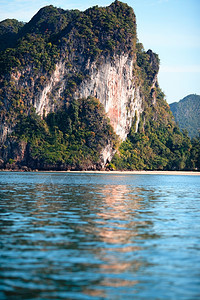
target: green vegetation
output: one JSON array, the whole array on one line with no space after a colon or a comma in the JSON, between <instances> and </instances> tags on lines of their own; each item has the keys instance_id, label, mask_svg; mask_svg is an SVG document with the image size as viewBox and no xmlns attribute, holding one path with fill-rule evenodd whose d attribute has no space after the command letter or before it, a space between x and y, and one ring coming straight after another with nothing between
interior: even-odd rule
<instances>
[{"instance_id":1,"label":"green vegetation","mask_svg":"<svg viewBox=\"0 0 200 300\"><path fill-rule=\"evenodd\" d=\"M113 158L112 162L117 169L134 170L139 170L143 169L150 170L180 170L189 168L190 155L190 151L192 147L191 142L186 132L182 133L174 121L171 114L169 106L164 99L164 95L157 85L154 89L155 105L146 105L143 113L140 117L140 120L138 126L138 132L135 132L136 116L129 134L126 140L120 145L118 154L117 152ZM149 101L152 100L149 94Z\"/></svg>"},{"instance_id":2,"label":"green vegetation","mask_svg":"<svg viewBox=\"0 0 200 300\"><path fill-rule=\"evenodd\" d=\"M119 154L115 154L112 161L116 169L125 170L177 170L190 169L189 162L191 146L190 140L186 133L181 133L177 127L175 127L172 129L168 130L163 126L157 127L153 121L151 125L145 126L146 131L135 133L130 133L126 141L121 144L119 150Z\"/></svg>"},{"instance_id":3,"label":"green vegetation","mask_svg":"<svg viewBox=\"0 0 200 300\"><path fill-rule=\"evenodd\" d=\"M50 113L44 121L37 114L33 113L28 116L21 116L18 121L15 130L12 134L12 140L19 143L24 140L27 144L28 158L26 165L31 168L64 170L69 169L79 170L90 169L101 169L103 162L101 156L102 151L109 143L114 149L117 144L117 138L113 131L108 119L105 115L104 108L97 98L90 98L86 99L73 100L65 110L63 109L55 113Z\"/></svg>"},{"instance_id":4,"label":"green vegetation","mask_svg":"<svg viewBox=\"0 0 200 300\"><path fill-rule=\"evenodd\" d=\"M199 137L193 138L191 142L192 142L192 148L190 153L190 157L188 165L188 169L192 170L197 169L195 170L200 170L200 135Z\"/></svg>"}]
</instances>

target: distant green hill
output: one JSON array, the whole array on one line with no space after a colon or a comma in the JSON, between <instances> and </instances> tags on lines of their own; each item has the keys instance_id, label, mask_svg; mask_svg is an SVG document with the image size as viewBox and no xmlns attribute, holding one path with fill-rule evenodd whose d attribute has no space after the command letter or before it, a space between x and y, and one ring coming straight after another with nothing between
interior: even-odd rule
<instances>
[{"instance_id":1,"label":"distant green hill","mask_svg":"<svg viewBox=\"0 0 200 300\"><path fill-rule=\"evenodd\" d=\"M176 121L179 125L181 129L185 129L187 130L190 137L192 138L199 135L200 125L200 95L192 94L187 96L178 102L175 102L169 105L174 116Z\"/></svg>"}]
</instances>

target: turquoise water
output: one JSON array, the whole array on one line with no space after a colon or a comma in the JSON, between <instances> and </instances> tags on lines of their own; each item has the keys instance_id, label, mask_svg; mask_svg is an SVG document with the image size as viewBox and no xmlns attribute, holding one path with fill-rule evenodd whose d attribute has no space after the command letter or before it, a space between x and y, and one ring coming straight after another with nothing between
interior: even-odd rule
<instances>
[{"instance_id":1,"label":"turquoise water","mask_svg":"<svg viewBox=\"0 0 200 300\"><path fill-rule=\"evenodd\" d=\"M200 176L143 175L64 173L9 173L0 173L0 300L37 299L142 299L148 300L155 299L200 299Z\"/></svg>"}]
</instances>

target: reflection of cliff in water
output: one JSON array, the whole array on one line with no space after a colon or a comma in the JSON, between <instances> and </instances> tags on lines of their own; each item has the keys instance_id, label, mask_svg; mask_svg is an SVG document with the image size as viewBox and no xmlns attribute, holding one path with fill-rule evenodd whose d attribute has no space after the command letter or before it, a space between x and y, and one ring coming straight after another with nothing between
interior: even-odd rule
<instances>
[{"instance_id":1,"label":"reflection of cliff in water","mask_svg":"<svg viewBox=\"0 0 200 300\"><path fill-rule=\"evenodd\" d=\"M137 214L137 210L140 210L141 206L142 197L139 196L139 189L133 191L129 186L123 185L107 185L99 188L98 192L102 194L101 201L99 205L95 227L96 234L101 242L101 247L97 250L95 249L96 256L101 260L98 272L103 274L107 274L106 278L102 279L101 286L105 286L105 289L109 287L119 287L127 289L128 288L132 289L135 285L139 283L138 279L133 279L143 263L139 258L138 252L142 249L135 244L139 234L137 228L138 222L135 218ZM90 295L93 295L93 290L86 290L85 292ZM123 274L130 275L125 278ZM145 222L142 223L145 227Z\"/></svg>"},{"instance_id":2,"label":"reflection of cliff in water","mask_svg":"<svg viewBox=\"0 0 200 300\"><path fill-rule=\"evenodd\" d=\"M108 186L103 187L102 193L104 198L103 205L100 209L98 213L99 218L96 223L100 225L99 230L99 236L104 239L105 242L111 244L117 243L123 245L129 241L133 241L133 237L138 234L134 227L135 223L134 218L135 211L140 208L140 198L135 196L131 195L128 187L124 185L116 186ZM123 251L123 249L120 250Z\"/></svg>"}]
</instances>

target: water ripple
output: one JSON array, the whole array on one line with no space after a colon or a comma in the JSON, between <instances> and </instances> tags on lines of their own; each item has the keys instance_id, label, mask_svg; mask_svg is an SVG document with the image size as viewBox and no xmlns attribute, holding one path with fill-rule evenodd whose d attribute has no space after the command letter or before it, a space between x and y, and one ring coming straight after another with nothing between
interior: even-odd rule
<instances>
[{"instance_id":1,"label":"water ripple","mask_svg":"<svg viewBox=\"0 0 200 300\"><path fill-rule=\"evenodd\" d=\"M186 300L199 299L200 291L200 225L199 221L200 203L199 176L125 175L100 174L30 173L0 173L0 299L41 299L140 299L181 299Z\"/></svg>"}]
</instances>

